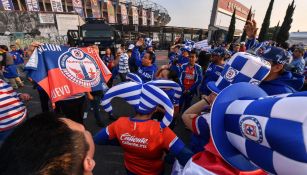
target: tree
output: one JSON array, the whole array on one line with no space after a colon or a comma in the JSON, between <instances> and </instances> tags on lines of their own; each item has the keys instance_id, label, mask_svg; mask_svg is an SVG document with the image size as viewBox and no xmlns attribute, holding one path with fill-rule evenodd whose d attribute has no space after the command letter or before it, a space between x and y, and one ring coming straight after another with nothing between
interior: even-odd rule
<instances>
[{"instance_id":1,"label":"tree","mask_svg":"<svg viewBox=\"0 0 307 175\"><path fill-rule=\"evenodd\" d=\"M272 38L273 41L276 41L278 33L279 33L280 25L279 27L280 24L280 20L277 25L277 26L274 27L274 30Z\"/></svg>"},{"instance_id":2,"label":"tree","mask_svg":"<svg viewBox=\"0 0 307 175\"><path fill-rule=\"evenodd\" d=\"M288 5L288 6L284 20L281 26L276 39L277 43L281 44L285 42L289 39L289 30L291 29L291 25L293 21L293 14L295 10L296 7L294 3L295 3L294 0L293 0L291 4Z\"/></svg>"},{"instance_id":3,"label":"tree","mask_svg":"<svg viewBox=\"0 0 307 175\"><path fill-rule=\"evenodd\" d=\"M227 43L231 43L233 41L235 29L236 19L236 10L235 8L231 19L231 20L227 35L226 40Z\"/></svg>"},{"instance_id":4,"label":"tree","mask_svg":"<svg viewBox=\"0 0 307 175\"><path fill-rule=\"evenodd\" d=\"M252 6L249 11L245 25L247 24L247 21L251 21L252 15ZM246 39L246 33L244 29L243 28L243 33L241 37L241 42L244 42Z\"/></svg>"},{"instance_id":5,"label":"tree","mask_svg":"<svg viewBox=\"0 0 307 175\"><path fill-rule=\"evenodd\" d=\"M263 21L261 30L259 36L258 40L261 42L265 41L269 38L267 38L268 31L270 24L270 20L273 7L274 1L275 0L271 0L265 16L265 17Z\"/></svg>"}]
</instances>

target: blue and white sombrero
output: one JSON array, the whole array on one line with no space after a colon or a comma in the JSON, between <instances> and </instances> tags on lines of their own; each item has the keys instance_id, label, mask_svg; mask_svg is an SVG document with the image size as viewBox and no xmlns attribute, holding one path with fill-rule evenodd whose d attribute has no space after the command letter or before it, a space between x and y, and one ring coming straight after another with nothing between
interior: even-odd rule
<instances>
[{"instance_id":1,"label":"blue and white sombrero","mask_svg":"<svg viewBox=\"0 0 307 175\"><path fill-rule=\"evenodd\" d=\"M107 91L101 103L106 112L112 114L112 110L111 101L113 98L118 97L122 98L129 104L133 106L137 113L144 114L144 115L149 114L154 111L157 106L159 105L163 106L166 112L164 117L160 123L161 128L165 128L172 122L174 110L173 104L165 92L159 88L152 84L147 84L149 83L144 84L137 82L125 82L127 83L122 83L111 88Z\"/></svg>"},{"instance_id":2,"label":"blue and white sombrero","mask_svg":"<svg viewBox=\"0 0 307 175\"><path fill-rule=\"evenodd\" d=\"M151 38L145 38L145 42L144 40L146 48L151 47L152 47L152 45L153 39Z\"/></svg>"},{"instance_id":3,"label":"blue and white sombrero","mask_svg":"<svg viewBox=\"0 0 307 175\"><path fill-rule=\"evenodd\" d=\"M307 111L306 107L307 101L307 92L298 93L272 97L266 97L267 95L262 89L255 85L247 83L237 83L226 88L218 95L213 105L211 113L211 133L216 148L225 161L234 167L242 171L251 171L260 168L272 174L289 175L301 175L306 174L307 170Z\"/></svg>"},{"instance_id":4,"label":"blue and white sombrero","mask_svg":"<svg viewBox=\"0 0 307 175\"><path fill-rule=\"evenodd\" d=\"M195 42L191 40L185 40L185 43L181 50L182 52L187 51L187 52L191 52L193 48L194 50L195 46Z\"/></svg>"},{"instance_id":5,"label":"blue and white sombrero","mask_svg":"<svg viewBox=\"0 0 307 175\"><path fill-rule=\"evenodd\" d=\"M269 74L271 67L270 63L261 58L251 54L243 52L239 52L232 56L230 60L225 65L224 69L216 82L209 82L207 85L209 89L213 92L217 94L222 90L232 84L238 83L241 82L250 82L248 83L259 85L261 81L265 79L268 74Z\"/></svg>"},{"instance_id":6,"label":"blue and white sombrero","mask_svg":"<svg viewBox=\"0 0 307 175\"><path fill-rule=\"evenodd\" d=\"M153 85L163 90L173 102L174 105L179 105L179 101L181 97L182 93L182 89L179 84L173 81L169 80L166 80L161 79L157 80L153 80L146 83L144 84L148 84ZM143 83L142 79L136 74L132 73L128 73L126 76L126 78L127 80L139 83ZM173 93L171 94L170 95L169 90L173 90Z\"/></svg>"}]
</instances>

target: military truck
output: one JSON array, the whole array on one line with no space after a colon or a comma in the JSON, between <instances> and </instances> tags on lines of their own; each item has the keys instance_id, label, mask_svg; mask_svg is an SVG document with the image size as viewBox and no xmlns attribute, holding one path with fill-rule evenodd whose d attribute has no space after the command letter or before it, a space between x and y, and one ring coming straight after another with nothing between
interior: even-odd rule
<instances>
[{"instance_id":1,"label":"military truck","mask_svg":"<svg viewBox=\"0 0 307 175\"><path fill-rule=\"evenodd\" d=\"M120 32L117 31L111 26L103 19L86 18L85 20L85 24L78 27L78 30L68 30L67 35L68 39L68 43L71 47L96 45L99 47L100 53L102 56L104 54L104 50L108 47L111 48L112 52L113 52L118 48L119 48L122 41L121 37Z\"/></svg>"}]
</instances>

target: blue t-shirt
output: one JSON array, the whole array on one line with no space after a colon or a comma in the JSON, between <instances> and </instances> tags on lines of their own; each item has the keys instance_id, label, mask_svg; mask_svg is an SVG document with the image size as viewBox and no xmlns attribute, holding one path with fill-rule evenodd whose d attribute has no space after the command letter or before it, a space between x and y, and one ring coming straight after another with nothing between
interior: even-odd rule
<instances>
[{"instance_id":1,"label":"blue t-shirt","mask_svg":"<svg viewBox=\"0 0 307 175\"><path fill-rule=\"evenodd\" d=\"M276 95L288 93L294 93L300 90L302 87L304 83L304 76L287 71L277 78L277 79L269 81L262 81L262 84L261 82L260 86L268 95Z\"/></svg>"},{"instance_id":2,"label":"blue t-shirt","mask_svg":"<svg viewBox=\"0 0 307 175\"><path fill-rule=\"evenodd\" d=\"M147 82L152 80L155 79L155 75L157 70L157 66L154 64L153 64L150 66L143 66L139 51L139 47L135 46L132 52L132 56L135 60L135 63L137 67L137 75L141 78L143 82Z\"/></svg>"},{"instance_id":3,"label":"blue t-shirt","mask_svg":"<svg viewBox=\"0 0 307 175\"><path fill-rule=\"evenodd\" d=\"M14 58L14 64L16 65L23 64L24 63L23 56L23 52L24 54L23 50L19 49L20 50L11 51L10 53Z\"/></svg>"},{"instance_id":4,"label":"blue t-shirt","mask_svg":"<svg viewBox=\"0 0 307 175\"><path fill-rule=\"evenodd\" d=\"M292 67L292 71L299 74L303 74L305 65L305 60L302 58L296 58L298 59L293 59L293 60L290 65Z\"/></svg>"}]
</instances>

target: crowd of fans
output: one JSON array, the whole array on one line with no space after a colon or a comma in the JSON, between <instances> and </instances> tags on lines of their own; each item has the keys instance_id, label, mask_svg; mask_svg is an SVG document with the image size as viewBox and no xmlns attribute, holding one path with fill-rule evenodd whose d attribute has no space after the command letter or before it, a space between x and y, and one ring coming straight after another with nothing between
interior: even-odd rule
<instances>
[{"instance_id":1,"label":"crowd of fans","mask_svg":"<svg viewBox=\"0 0 307 175\"><path fill-rule=\"evenodd\" d=\"M113 56L110 48L106 49L101 59L112 73L112 78L103 86L104 90L78 94L55 103L51 103L47 94L38 84L29 79L38 92L41 103L41 109L43 113L30 118L25 106L25 101L32 100L28 94L19 94L14 91L24 86L24 81L28 81L26 74L23 70L25 60L40 43L34 43L26 50L20 47L19 42L9 47L0 45L1 74L0 87L0 143L4 142L0 149L0 174L91 174L95 164L93 158L95 150L94 142L100 145L109 144L123 146L125 165L128 174L163 174L163 159L165 155L177 158L179 167L184 167L191 157L201 160L202 156L213 157L219 166L214 168L206 165L206 169L218 174L225 171L229 174L240 174L239 170L228 165L219 155L212 142L208 120L211 106L222 89L220 83L234 61L242 59L240 54L250 54L264 59L263 66L270 65L270 69L265 79L259 79L258 84L268 95L277 95L291 93L306 90L305 81L307 74L307 53L303 47L296 45L290 46L284 43L277 47L275 43L269 42L258 43L255 33L256 27L255 22L249 22L245 28L248 38L247 43L238 43L215 46L207 50L195 50L192 42L176 43L171 47L168 55L169 63L160 67L157 64L157 58L150 38L140 38L133 44L119 48ZM107 111L111 106L106 101L116 96L125 98L127 102L142 97L141 101L142 105L136 107L136 116L132 118L124 117L116 118L111 111ZM186 146L176 135L172 130L181 115L187 129L191 130L193 134L190 144ZM83 125L83 121L92 107L97 125L102 128L93 138ZM108 126L103 122L100 101L109 115L109 119L116 120ZM138 87L138 83L144 86L138 97L133 96L135 91L129 92L127 88ZM118 94L114 95L116 89L122 89L126 95ZM165 114L169 114L172 118L166 123ZM253 174L266 174L261 169ZM180 99L176 95L178 87L180 87ZM114 80L119 78L122 84L117 84ZM136 143L135 145L125 144L130 141ZM242 82L250 82L250 80L241 79ZM85 101L90 101L86 108ZM192 105L193 100L199 101ZM165 80L165 82L160 82L156 80ZM168 107L174 109L169 111Z\"/></svg>"}]
</instances>

